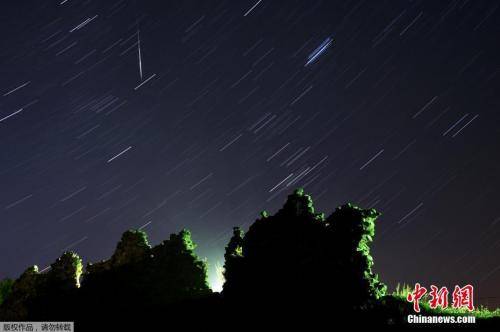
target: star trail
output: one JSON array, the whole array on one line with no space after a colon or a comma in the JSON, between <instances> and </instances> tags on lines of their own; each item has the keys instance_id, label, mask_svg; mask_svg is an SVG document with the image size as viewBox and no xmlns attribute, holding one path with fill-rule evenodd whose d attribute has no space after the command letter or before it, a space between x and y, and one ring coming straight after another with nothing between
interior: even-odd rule
<instances>
[{"instance_id":1,"label":"star trail","mask_svg":"<svg viewBox=\"0 0 500 332\"><path fill-rule=\"evenodd\" d=\"M129 228L144 229L155 244L183 228L191 229L199 256L209 259L211 279L223 263L223 252L234 226L248 227L263 210L275 212L294 188L302 187L314 197L316 210L328 213L345 201L380 211L373 251L376 272L392 287L399 283L475 284L478 296L499 296L500 209L499 199L500 85L500 12L496 1L216 1L30 1L4 1L0 6L1 45L0 52L0 278L17 276L29 265L36 264L43 270L65 250L76 250L86 262L109 258L121 234Z\"/></svg>"}]
</instances>

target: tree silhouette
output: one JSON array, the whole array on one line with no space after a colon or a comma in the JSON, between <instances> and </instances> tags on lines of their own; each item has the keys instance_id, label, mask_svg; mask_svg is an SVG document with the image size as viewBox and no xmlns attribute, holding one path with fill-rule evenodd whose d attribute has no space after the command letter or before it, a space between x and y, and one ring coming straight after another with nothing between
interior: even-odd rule
<instances>
[{"instance_id":1,"label":"tree silhouette","mask_svg":"<svg viewBox=\"0 0 500 332\"><path fill-rule=\"evenodd\" d=\"M0 307L0 315L1 319L20 320L60 320L64 318L71 320L80 319L85 320L85 315L90 315L96 319L115 318L128 314L138 316L144 315L153 310L157 310L186 301L190 301L211 294L207 281L207 270L206 263L198 258L194 251L196 246L193 242L189 231L183 230L177 234L172 234L169 239L152 248L148 243L146 234L141 231L131 230L124 233L110 259L93 264L88 264L80 284L80 277L82 273L82 261L75 253L66 252L52 264L49 271L45 273L39 273L36 266L30 267L12 284L11 293Z\"/></svg>"},{"instance_id":2,"label":"tree silhouette","mask_svg":"<svg viewBox=\"0 0 500 332\"><path fill-rule=\"evenodd\" d=\"M29 267L12 285L12 289L11 293L1 307L0 316L4 319L8 319L17 320L59 318L66 317L68 308L66 303L71 300L80 285L79 282L82 271L82 262L80 257L76 254L72 252L64 252L55 262L51 264L49 271L45 273L40 273L37 266Z\"/></svg>"},{"instance_id":3,"label":"tree silhouette","mask_svg":"<svg viewBox=\"0 0 500 332\"><path fill-rule=\"evenodd\" d=\"M91 276L96 275L102 272L125 265L139 262L146 258L151 248L148 242L147 235L145 232L138 230L128 230L122 234L122 236L116 247L115 251L110 259L93 264L89 263L86 268L86 276L91 278Z\"/></svg>"},{"instance_id":4,"label":"tree silhouette","mask_svg":"<svg viewBox=\"0 0 500 332\"><path fill-rule=\"evenodd\" d=\"M1 305L0 316L2 320L19 320L26 319L28 316L29 310L39 284L40 278L37 265L28 268L23 272L19 278L14 281L10 294Z\"/></svg>"},{"instance_id":5,"label":"tree silhouette","mask_svg":"<svg viewBox=\"0 0 500 332\"><path fill-rule=\"evenodd\" d=\"M334 254L335 264L341 273L338 274L340 284L347 285L352 284L353 287L341 288L340 295L348 299L352 299L354 304L359 304L367 300L374 299L378 299L385 295L387 287L379 281L378 275L372 273L372 268L374 261L370 253L370 245L375 234L375 221L380 214L375 209L362 209L351 204L347 204L337 208L326 220L331 238L334 244Z\"/></svg>"},{"instance_id":6,"label":"tree silhouette","mask_svg":"<svg viewBox=\"0 0 500 332\"><path fill-rule=\"evenodd\" d=\"M198 258L194 251L196 247L191 238L191 233L187 230L183 230L177 234L171 234L169 239L152 249L153 258L152 263L149 267L151 275L155 277L147 282L153 282L151 289L155 292L158 292L158 297L166 298L170 297L172 301L176 301L198 297L211 293L207 279L207 267L206 263ZM154 283L157 283L155 288Z\"/></svg>"},{"instance_id":7,"label":"tree silhouette","mask_svg":"<svg viewBox=\"0 0 500 332\"><path fill-rule=\"evenodd\" d=\"M362 209L348 203L337 208L327 217L315 211L312 198L301 189L297 189L287 199L283 207L273 215L263 212L245 233L238 227L233 228L233 234L225 249L224 276L226 280L222 294L212 293L207 283L207 265L195 253L196 246L188 230L183 230L155 246L149 245L146 233L138 230L125 231L111 257L107 260L88 265L82 275L82 261L76 253L66 252L51 265L48 272L40 273L36 266L29 267L16 281L0 281L0 321L76 321L79 330L95 330L95 321L103 322L111 329L130 329L129 324L141 324L136 330L147 330L145 323L180 321L203 326L207 320L217 314L224 314L222 322L233 328L236 321L242 318L249 322L270 319L274 322L294 322L310 324L313 320L328 323L332 316L348 318L350 324L369 322L374 325L382 323L406 324L405 317L413 313L411 303L394 296L386 296L386 287L372 270L373 264L370 248L375 232L375 222L380 214L373 209ZM482 324L498 325L500 321L498 317Z\"/></svg>"},{"instance_id":8,"label":"tree silhouette","mask_svg":"<svg viewBox=\"0 0 500 332\"><path fill-rule=\"evenodd\" d=\"M45 282L55 289L62 291L71 290L80 287L80 277L82 273L82 260L75 252L64 252L55 262L51 264L51 268L47 274L43 275L46 280Z\"/></svg>"},{"instance_id":9,"label":"tree silhouette","mask_svg":"<svg viewBox=\"0 0 500 332\"><path fill-rule=\"evenodd\" d=\"M369 252L369 245L374 234L374 221L379 214L374 210L363 210L349 204L339 208L326 220L323 214L316 213L310 196L305 194L301 188L290 195L282 209L272 216L263 213L243 237L241 231L236 230L226 249L226 256L224 296L233 301L248 303L265 298L265 302L271 306L278 305L294 306L305 303L319 306L323 299L334 298L346 308L361 308L384 294L385 288L371 270L373 262Z\"/></svg>"},{"instance_id":10,"label":"tree silhouette","mask_svg":"<svg viewBox=\"0 0 500 332\"><path fill-rule=\"evenodd\" d=\"M116 311L127 311L140 305L143 311L156 306L163 306L182 301L193 299L210 293L210 289L207 283L207 268L205 262L201 261L194 252L196 246L192 241L190 231L183 230L177 234L171 234L169 239L151 248L148 243L146 234L141 231L128 231L123 234L112 257L107 261L88 266L82 286L85 302L90 302L97 298L103 307L113 306Z\"/></svg>"},{"instance_id":11,"label":"tree silhouette","mask_svg":"<svg viewBox=\"0 0 500 332\"><path fill-rule=\"evenodd\" d=\"M0 305L4 302L7 297L8 297L12 290L12 286L14 282L15 281L9 278L6 278L0 281Z\"/></svg>"},{"instance_id":12,"label":"tree silhouette","mask_svg":"<svg viewBox=\"0 0 500 332\"><path fill-rule=\"evenodd\" d=\"M224 287L224 292L227 294L232 292L231 287L236 285L237 281L243 277L238 274L243 269L239 266L243 253L242 251L243 245L244 232L238 227L233 227L233 235L225 249L224 260L225 258L224 271L224 280L231 280L231 282L225 282Z\"/></svg>"}]
</instances>

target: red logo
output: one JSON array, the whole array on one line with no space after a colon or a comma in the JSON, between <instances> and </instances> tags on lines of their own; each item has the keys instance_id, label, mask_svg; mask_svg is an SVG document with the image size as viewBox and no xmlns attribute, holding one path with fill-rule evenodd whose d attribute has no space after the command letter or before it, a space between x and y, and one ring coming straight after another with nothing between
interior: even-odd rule
<instances>
[{"instance_id":1,"label":"red logo","mask_svg":"<svg viewBox=\"0 0 500 332\"><path fill-rule=\"evenodd\" d=\"M417 283L416 282L414 291L408 294L407 299L408 302L413 302L413 307L415 312L420 312L419 302L422 297L427 293L427 289L425 287L421 287L419 283Z\"/></svg>"},{"instance_id":2,"label":"red logo","mask_svg":"<svg viewBox=\"0 0 500 332\"><path fill-rule=\"evenodd\" d=\"M456 285L452 294L452 308L466 308L470 311L474 311L473 296L473 286L469 284L463 287ZM434 309L438 307L444 308L448 308L448 298L449 292L446 286L439 288L434 285L430 285L431 290L428 294L430 298L429 303L430 308ZM413 303L414 312L420 312L420 307L419 303L427 292L427 289L418 283L416 283L413 291L407 295L407 301Z\"/></svg>"},{"instance_id":3,"label":"red logo","mask_svg":"<svg viewBox=\"0 0 500 332\"><path fill-rule=\"evenodd\" d=\"M457 285L456 285L452 295L453 301L452 307L456 308L460 308L465 307L470 311L474 311L473 297L473 286L469 284L461 288Z\"/></svg>"},{"instance_id":4,"label":"red logo","mask_svg":"<svg viewBox=\"0 0 500 332\"><path fill-rule=\"evenodd\" d=\"M438 307L447 308L448 306L448 295L449 293L446 287L441 287L438 291L438 287L434 285L431 285L431 291L429 294L431 298L429 302L431 308L434 309Z\"/></svg>"}]
</instances>

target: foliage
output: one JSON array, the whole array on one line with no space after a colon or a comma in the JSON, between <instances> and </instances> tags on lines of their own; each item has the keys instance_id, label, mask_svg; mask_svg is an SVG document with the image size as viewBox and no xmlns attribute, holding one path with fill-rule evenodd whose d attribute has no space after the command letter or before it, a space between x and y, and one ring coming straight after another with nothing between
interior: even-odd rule
<instances>
[{"instance_id":1,"label":"foliage","mask_svg":"<svg viewBox=\"0 0 500 332\"><path fill-rule=\"evenodd\" d=\"M148 242L146 233L139 230L127 230L122 236L112 256L109 260L103 261L93 264L89 263L86 268L86 275L88 276L102 272L125 265L139 262L145 259L151 248Z\"/></svg>"},{"instance_id":2,"label":"foliage","mask_svg":"<svg viewBox=\"0 0 500 332\"><path fill-rule=\"evenodd\" d=\"M324 215L315 212L312 198L304 193L301 188L289 196L283 208L272 216L265 214L252 225L244 237L239 229L235 229L233 237L226 248L226 264L224 292L225 296L236 301L243 299L249 300L264 297L271 303L283 303L292 306L298 302L320 303L319 298L342 298L345 307L360 308L377 299L385 294L385 287L372 272L373 259L370 255L369 247L374 235L374 222L379 214L374 210L364 210L348 204L338 208L332 215L325 219Z\"/></svg>"},{"instance_id":3,"label":"foliage","mask_svg":"<svg viewBox=\"0 0 500 332\"><path fill-rule=\"evenodd\" d=\"M23 319L27 317L28 313L28 307L30 303L35 295L40 283L40 275L38 271L38 267L35 265L26 269L21 275L12 285L11 293L9 295L1 305L0 317L2 320Z\"/></svg>"},{"instance_id":4,"label":"foliage","mask_svg":"<svg viewBox=\"0 0 500 332\"><path fill-rule=\"evenodd\" d=\"M151 248L149 244L147 239L147 235L144 231L136 230L128 230L123 234L111 259L112 266L116 267L127 264L138 262L144 259L145 256Z\"/></svg>"},{"instance_id":5,"label":"foliage","mask_svg":"<svg viewBox=\"0 0 500 332\"><path fill-rule=\"evenodd\" d=\"M70 252L64 252L50 267L49 271L45 273L40 273L37 266L30 266L18 279L13 282L11 293L0 308L0 316L3 319L22 320L33 319L42 319L47 313L64 311L65 303L78 288L80 286L79 282L82 271L82 263L81 259L77 254Z\"/></svg>"},{"instance_id":6,"label":"foliage","mask_svg":"<svg viewBox=\"0 0 500 332\"><path fill-rule=\"evenodd\" d=\"M9 278L6 278L0 281L0 305L4 302L7 297L8 297L12 290L12 286L14 282L15 281Z\"/></svg>"},{"instance_id":7,"label":"foliage","mask_svg":"<svg viewBox=\"0 0 500 332\"><path fill-rule=\"evenodd\" d=\"M154 247L149 246L146 234L141 231L131 230L124 233L118 243L115 251L109 260L88 265L80 283L82 272L82 261L76 253L66 252L52 264L49 271L45 273L39 273L36 266L27 269L18 279L13 282L11 294L0 308L1 319L20 320L61 320L64 316L69 320L74 320L89 312L96 317L114 312L118 316L128 312L132 314L145 313L151 308L167 306L176 303L209 295L211 292L207 283L207 270L206 263L200 260L194 252L196 246L193 242L189 231L183 230L177 234L172 234L169 239Z\"/></svg>"},{"instance_id":8,"label":"foliage","mask_svg":"<svg viewBox=\"0 0 500 332\"><path fill-rule=\"evenodd\" d=\"M48 280L54 283L55 286L64 289L72 289L76 287L80 287L80 277L82 273L82 261L80 257L75 253L71 252L64 252L61 257L51 264L51 269L46 275Z\"/></svg>"},{"instance_id":9,"label":"foliage","mask_svg":"<svg viewBox=\"0 0 500 332\"><path fill-rule=\"evenodd\" d=\"M363 210L351 204L347 204L337 208L326 220L331 239L334 244L334 252L333 257L337 265L341 270L338 281L340 285L348 284L354 280L357 284L356 287L344 289L343 295L365 300L370 299L378 299L385 295L387 287L379 281L378 275L372 273L372 268L374 261L370 253L370 245L375 234L375 221L380 214L373 209Z\"/></svg>"},{"instance_id":10,"label":"foliage","mask_svg":"<svg viewBox=\"0 0 500 332\"><path fill-rule=\"evenodd\" d=\"M224 284L223 289L225 293L231 292L231 288L234 283L227 283L226 280L237 280L245 277L238 274L243 270L239 267L243 253L242 251L243 245L244 232L238 227L233 227L233 235L225 249L224 260L225 258L224 271Z\"/></svg>"},{"instance_id":11,"label":"foliage","mask_svg":"<svg viewBox=\"0 0 500 332\"><path fill-rule=\"evenodd\" d=\"M350 204L340 206L328 217L316 212L311 197L300 188L288 196L283 207L273 215L264 211L246 233L236 226L225 250L224 276L226 280L222 294L212 293L207 283L207 264L195 254L196 246L189 231L183 230L155 246L150 246L146 234L137 230L130 230L123 234L112 256L107 260L88 265L82 273L82 261L76 253L66 252L51 265L48 272L40 273L36 266L29 267L17 280L0 282L0 320L65 321L76 321L80 330L94 330L94 322L108 323L110 329L130 329L129 323L142 322L138 330L147 330L143 322L155 321L164 323L166 317L191 324L206 324L207 319L223 312L228 324L232 324L231 320L262 321L269 318L277 322L328 322L334 315L353 323L405 325L408 314L413 314L412 305L405 300L410 289L407 285L398 286L392 295L386 295L386 287L372 271L374 260L369 252L375 233L375 222L380 213L372 209L362 209ZM483 326L500 325L500 310L492 311L480 308L472 313ZM469 312L453 309L431 309L425 301L421 305L423 315L469 315Z\"/></svg>"}]
</instances>

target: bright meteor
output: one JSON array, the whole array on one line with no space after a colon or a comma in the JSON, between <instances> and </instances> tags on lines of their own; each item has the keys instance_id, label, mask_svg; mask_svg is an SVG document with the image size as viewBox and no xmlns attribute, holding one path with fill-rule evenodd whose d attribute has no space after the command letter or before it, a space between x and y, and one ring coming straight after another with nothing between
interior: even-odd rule
<instances>
[{"instance_id":1,"label":"bright meteor","mask_svg":"<svg viewBox=\"0 0 500 332\"><path fill-rule=\"evenodd\" d=\"M308 59L305 65L305 67L315 62L321 54L325 52L330 46L332 44L333 40L330 36L322 42L320 46L317 47L314 51L309 54Z\"/></svg>"}]
</instances>

